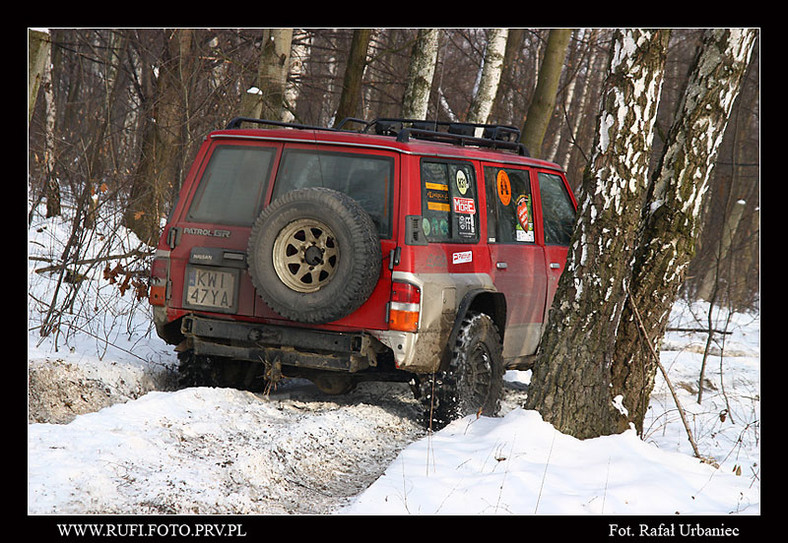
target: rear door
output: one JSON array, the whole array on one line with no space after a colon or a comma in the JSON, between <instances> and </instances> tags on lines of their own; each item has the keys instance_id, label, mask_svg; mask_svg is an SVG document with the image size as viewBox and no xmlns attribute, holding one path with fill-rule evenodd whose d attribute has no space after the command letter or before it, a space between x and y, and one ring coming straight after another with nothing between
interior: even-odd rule
<instances>
[{"instance_id":1,"label":"rear door","mask_svg":"<svg viewBox=\"0 0 788 543\"><path fill-rule=\"evenodd\" d=\"M182 196L186 198L178 219L168 233L168 243L171 248L171 266L170 275L172 279L171 306L200 312L254 316L255 301L254 290L246 271L246 246L251 225L262 209L279 148L276 144L251 143L241 140L215 140L196 174L198 181L191 192Z\"/></svg>"},{"instance_id":2,"label":"rear door","mask_svg":"<svg viewBox=\"0 0 788 543\"><path fill-rule=\"evenodd\" d=\"M348 147L341 145L316 145L304 143L288 143L284 147L271 192L270 201L274 200L292 190L313 187L329 188L346 194L358 202L377 226L384 260L380 263L381 271L377 285L367 301L351 314L330 324L334 326L350 328L383 329L387 327L386 307L390 297L391 283L391 271L388 266L390 252L395 248L394 234L395 224L395 181L399 175L399 155L391 151L361 147ZM269 318L281 318L270 310L261 300L258 306L258 316Z\"/></svg>"},{"instance_id":3,"label":"rear door","mask_svg":"<svg viewBox=\"0 0 788 543\"><path fill-rule=\"evenodd\" d=\"M507 326L504 338L503 358L514 358L534 353L540 337L547 294L547 279L544 248L537 243L533 205L532 177L530 169L518 167L485 165L483 169L486 190L488 243L492 264L491 272L495 286L506 297L507 313Z\"/></svg>"}]
</instances>

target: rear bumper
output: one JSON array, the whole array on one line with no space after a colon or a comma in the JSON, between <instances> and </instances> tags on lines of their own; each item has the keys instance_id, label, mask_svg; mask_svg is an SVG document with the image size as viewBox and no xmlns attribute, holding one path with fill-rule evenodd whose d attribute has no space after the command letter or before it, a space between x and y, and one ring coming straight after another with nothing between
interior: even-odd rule
<instances>
[{"instance_id":1,"label":"rear bumper","mask_svg":"<svg viewBox=\"0 0 788 543\"><path fill-rule=\"evenodd\" d=\"M274 362L278 360L282 365L353 373L377 365L377 354L383 347L374 337L362 332L338 332L223 320L191 315L182 318L181 331L196 354L201 354L261 362Z\"/></svg>"}]
</instances>

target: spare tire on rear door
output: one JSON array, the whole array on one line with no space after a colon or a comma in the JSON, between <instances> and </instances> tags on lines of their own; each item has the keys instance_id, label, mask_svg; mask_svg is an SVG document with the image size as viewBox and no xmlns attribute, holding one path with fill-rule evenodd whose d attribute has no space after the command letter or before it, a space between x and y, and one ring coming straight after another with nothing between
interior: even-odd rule
<instances>
[{"instance_id":1,"label":"spare tire on rear door","mask_svg":"<svg viewBox=\"0 0 788 543\"><path fill-rule=\"evenodd\" d=\"M371 218L355 200L338 191L322 188L309 188L291 191L271 203L254 222L248 243L249 272L259 295L279 315L294 321L313 324L335 321L350 314L365 302L372 292L378 280L382 258L377 230Z\"/></svg>"}]
</instances>

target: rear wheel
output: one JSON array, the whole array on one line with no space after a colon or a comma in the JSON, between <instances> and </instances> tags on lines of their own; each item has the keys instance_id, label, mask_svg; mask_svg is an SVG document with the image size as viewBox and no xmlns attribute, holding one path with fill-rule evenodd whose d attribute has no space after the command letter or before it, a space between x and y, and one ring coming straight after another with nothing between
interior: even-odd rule
<instances>
[{"instance_id":1,"label":"rear wheel","mask_svg":"<svg viewBox=\"0 0 788 543\"><path fill-rule=\"evenodd\" d=\"M503 379L504 369L501 351L502 347L499 333L491 318L484 313L471 313L466 316L459 332L448 369L434 374L428 378L421 380L421 395L424 406L425 421L432 429L440 429L453 420L475 413L480 415L493 416L499 412L503 389Z\"/></svg>"},{"instance_id":2,"label":"rear wheel","mask_svg":"<svg viewBox=\"0 0 788 543\"><path fill-rule=\"evenodd\" d=\"M257 392L262 392L265 388L266 383L264 369L264 365L260 363L206 355L197 355L191 350L178 353L179 364L178 379L178 384L181 388L205 386L209 387L232 388Z\"/></svg>"},{"instance_id":3,"label":"rear wheel","mask_svg":"<svg viewBox=\"0 0 788 543\"><path fill-rule=\"evenodd\" d=\"M319 372L308 377L319 390L324 393L330 395L341 395L346 394L352 391L356 388L357 382L352 376L344 374L339 374L328 372Z\"/></svg>"}]
</instances>

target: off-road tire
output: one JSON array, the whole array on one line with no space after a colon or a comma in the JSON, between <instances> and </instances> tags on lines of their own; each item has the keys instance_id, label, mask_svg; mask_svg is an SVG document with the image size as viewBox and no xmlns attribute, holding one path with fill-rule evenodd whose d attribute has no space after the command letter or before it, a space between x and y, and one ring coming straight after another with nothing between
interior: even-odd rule
<instances>
[{"instance_id":1,"label":"off-road tire","mask_svg":"<svg viewBox=\"0 0 788 543\"><path fill-rule=\"evenodd\" d=\"M199 387L207 387L230 388L255 392L261 392L265 390L266 383L263 364L254 362L204 355L197 355L191 350L178 353L179 366L178 371L178 388Z\"/></svg>"},{"instance_id":2,"label":"off-road tire","mask_svg":"<svg viewBox=\"0 0 788 543\"><path fill-rule=\"evenodd\" d=\"M481 313L468 313L463 321L454 346L448 369L425 377L420 381L420 395L424 410L424 421L426 426L434 430L438 430L455 420L470 414L477 414L485 416L494 416L498 414L502 397L504 368L500 335L493 321L488 315Z\"/></svg>"},{"instance_id":3,"label":"off-road tire","mask_svg":"<svg viewBox=\"0 0 788 543\"><path fill-rule=\"evenodd\" d=\"M315 372L317 373L307 376L317 388L323 393L331 396L348 394L356 388L358 382L350 375L340 374L333 372Z\"/></svg>"},{"instance_id":4,"label":"off-road tire","mask_svg":"<svg viewBox=\"0 0 788 543\"><path fill-rule=\"evenodd\" d=\"M318 324L335 321L348 315L360 307L370 296L378 281L382 261L380 243L377 230L371 218L355 200L340 192L323 188L309 188L292 191L275 200L262 212L253 225L248 243L249 274L259 295L273 311L290 320L303 323Z\"/></svg>"}]
</instances>

